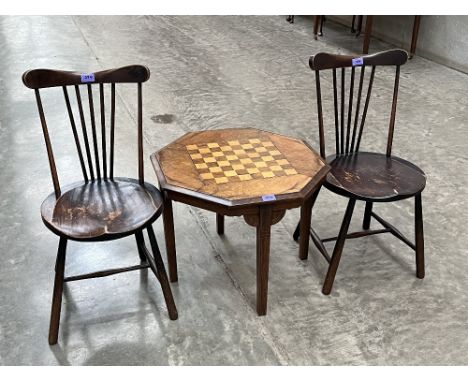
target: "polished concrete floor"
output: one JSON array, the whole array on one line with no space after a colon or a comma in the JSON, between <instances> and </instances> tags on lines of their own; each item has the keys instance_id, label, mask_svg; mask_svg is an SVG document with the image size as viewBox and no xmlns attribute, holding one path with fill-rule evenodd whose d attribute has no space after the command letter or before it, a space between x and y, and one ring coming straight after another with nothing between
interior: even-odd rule
<instances>
[{"instance_id":1,"label":"polished concrete floor","mask_svg":"<svg viewBox=\"0 0 468 382\"><path fill-rule=\"evenodd\" d=\"M214 214L176 203L174 207L179 266L179 282L172 285L180 319L170 322L159 286L152 273L136 272L69 284L65 292L58 346L48 346L47 338L57 238L43 226L39 212L41 201L53 190L33 92L21 84L21 74L29 68L59 68L87 72L134 63L146 64L151 70L151 78L144 88L144 113L146 178L157 183L149 161L150 154L188 131L234 127L255 127L299 137L318 148L313 72L308 67L308 56L320 51L337 52L359 51L363 40L352 37L347 29L328 22L319 41L312 40L312 18L297 17L293 26L282 17L0 17L0 159L1 249L0 286L0 364L44 365L389 365L468 364L468 260L466 246L468 235L468 140L466 95L468 76L418 57L403 66L393 154L409 159L424 169L428 180L423 196L427 268L425 280L416 279L414 253L390 234L347 241L332 294L326 297L320 292L327 265L312 246L307 261L297 259L298 246L291 237L300 212L292 209L272 231L268 316L258 317L255 312L255 230L239 218L227 218L225 237L216 236ZM66 272L70 274L137 262L138 258L133 237L111 243L69 244ZM77 178L79 169L60 91L51 91L44 101L63 184ZM117 166L119 173L136 176L134 86L121 86L118 93ZM375 87L386 95L372 103L363 147L373 150L384 149L389 108L385 100L392 88L391 72L383 70ZM314 209L313 227L323 235L336 235L347 201L324 190ZM414 235L412 200L376 206L376 210L410 236ZM363 204L358 205L350 229L360 229ZM157 236L164 250L162 220L155 222ZM390 46L372 39L371 51L386 49Z\"/></svg>"}]
</instances>

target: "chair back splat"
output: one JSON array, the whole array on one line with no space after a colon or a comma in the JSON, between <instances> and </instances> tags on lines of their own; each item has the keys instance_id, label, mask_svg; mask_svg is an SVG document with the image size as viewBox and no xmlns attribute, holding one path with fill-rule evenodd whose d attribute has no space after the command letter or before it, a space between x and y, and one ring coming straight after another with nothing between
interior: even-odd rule
<instances>
[{"instance_id":1,"label":"chair back splat","mask_svg":"<svg viewBox=\"0 0 468 382\"><path fill-rule=\"evenodd\" d=\"M358 152L360 147L363 132L370 101L377 66L395 66L395 75L392 104L391 108L387 144L386 155L391 156L399 84L400 66L406 63L408 56L406 51L397 49L369 55L363 56L337 55L325 53L319 53L310 57L309 64L311 69L315 71L320 147L321 157L326 158L324 126L320 74L322 70L332 70L333 100L334 113L335 147L336 156L346 155ZM349 75L349 89L346 91L346 79Z\"/></svg>"},{"instance_id":2,"label":"chair back splat","mask_svg":"<svg viewBox=\"0 0 468 382\"><path fill-rule=\"evenodd\" d=\"M138 165L138 179L140 184L144 184L142 114L142 83L147 81L150 76L150 71L146 66L138 65L132 65L124 67L87 74L75 72L45 69L36 69L25 72L22 77L23 83L29 88L34 89L42 128L44 136L55 194L57 198L61 195L61 190L56 167L54 155L41 98L40 89L62 87L65 104L74 139L83 178L85 182L100 180L114 179L114 153L115 125L115 101L116 83L137 83ZM100 144L98 138L93 95L94 84L98 87L101 140ZM105 107L105 88L106 84L110 85L110 131L107 135ZM76 98L77 112L74 113L70 98L74 92ZM89 124L87 125L84 110L85 104L89 104ZM79 122L81 129L82 141L80 137L75 116L79 115ZM86 103L83 98L85 91L88 99ZM92 144L89 143L91 135Z\"/></svg>"}]
</instances>

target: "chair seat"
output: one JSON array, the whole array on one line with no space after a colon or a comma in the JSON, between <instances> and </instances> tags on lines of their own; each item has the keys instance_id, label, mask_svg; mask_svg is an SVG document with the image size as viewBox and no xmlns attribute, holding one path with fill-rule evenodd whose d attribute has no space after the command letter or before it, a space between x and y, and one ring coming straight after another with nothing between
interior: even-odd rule
<instances>
[{"instance_id":1,"label":"chair seat","mask_svg":"<svg viewBox=\"0 0 468 382\"><path fill-rule=\"evenodd\" d=\"M114 178L114 180L105 180L75 183L63 188L61 196L56 200L55 194L49 195L43 203L41 209L42 218L46 226L56 234L76 240L98 241L114 239L132 234L155 221L162 211L162 198L158 188L148 183L140 184L137 179L121 178Z\"/></svg>"},{"instance_id":2,"label":"chair seat","mask_svg":"<svg viewBox=\"0 0 468 382\"><path fill-rule=\"evenodd\" d=\"M420 168L409 162L400 158L393 156L388 157L383 154L375 153L361 152L354 154L327 158L327 162L331 165L331 170L328 175L324 186L334 192L345 196L368 201L391 201L404 199L415 195L421 192L424 188L426 184L426 177L424 173Z\"/></svg>"}]
</instances>

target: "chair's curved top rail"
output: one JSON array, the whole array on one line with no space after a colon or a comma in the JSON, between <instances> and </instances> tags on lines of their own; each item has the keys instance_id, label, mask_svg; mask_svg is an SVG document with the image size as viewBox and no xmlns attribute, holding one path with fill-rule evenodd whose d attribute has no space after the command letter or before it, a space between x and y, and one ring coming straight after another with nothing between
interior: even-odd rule
<instances>
[{"instance_id":1,"label":"chair's curved top rail","mask_svg":"<svg viewBox=\"0 0 468 382\"><path fill-rule=\"evenodd\" d=\"M141 65L131 65L128 66L91 73L85 73L48 69L35 69L27 71L23 74L22 79L25 86L32 89L46 88L60 86L65 86L98 83L139 83L147 81L151 75L148 67Z\"/></svg>"},{"instance_id":2,"label":"chair's curved top rail","mask_svg":"<svg viewBox=\"0 0 468 382\"><path fill-rule=\"evenodd\" d=\"M310 57L309 61L310 69L315 70L332 69L359 66L386 66L401 65L405 64L408 58L408 53L404 50L398 49L394 49L368 55L345 55L322 53L318 53Z\"/></svg>"}]
</instances>

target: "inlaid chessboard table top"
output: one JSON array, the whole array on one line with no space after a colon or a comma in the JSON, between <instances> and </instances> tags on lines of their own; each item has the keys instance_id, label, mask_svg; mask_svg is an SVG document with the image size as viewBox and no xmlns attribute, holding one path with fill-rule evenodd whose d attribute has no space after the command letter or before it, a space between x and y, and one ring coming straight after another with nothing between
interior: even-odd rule
<instances>
[{"instance_id":1,"label":"inlaid chessboard table top","mask_svg":"<svg viewBox=\"0 0 468 382\"><path fill-rule=\"evenodd\" d=\"M228 129L204 131L188 133L151 156L162 188L174 188L178 191L189 190L200 194L233 201L249 201L254 202L258 199L264 201L262 197L274 195L274 198L292 197L313 187L326 176L328 167L316 152L301 140L260 130L259 129Z\"/></svg>"}]
</instances>

